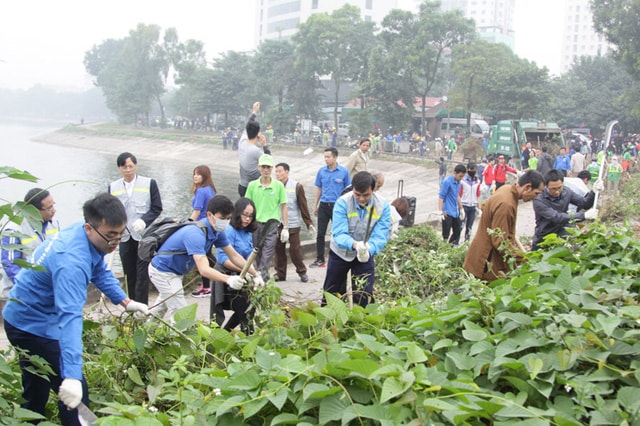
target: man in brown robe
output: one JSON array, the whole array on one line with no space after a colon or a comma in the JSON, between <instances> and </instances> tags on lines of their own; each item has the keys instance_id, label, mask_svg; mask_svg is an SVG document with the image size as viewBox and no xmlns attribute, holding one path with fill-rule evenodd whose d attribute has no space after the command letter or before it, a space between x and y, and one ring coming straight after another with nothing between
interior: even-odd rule
<instances>
[{"instance_id":1,"label":"man in brown robe","mask_svg":"<svg viewBox=\"0 0 640 426\"><path fill-rule=\"evenodd\" d=\"M468 249L463 268L481 280L492 281L501 277L513 268L509 261L509 257L515 258L516 262L521 261L523 248L516 235L516 224L518 201L522 200L526 202L533 200L544 188L543 176L535 170L528 170L519 179L517 184L505 185L495 192L484 204L477 232Z\"/></svg>"}]
</instances>

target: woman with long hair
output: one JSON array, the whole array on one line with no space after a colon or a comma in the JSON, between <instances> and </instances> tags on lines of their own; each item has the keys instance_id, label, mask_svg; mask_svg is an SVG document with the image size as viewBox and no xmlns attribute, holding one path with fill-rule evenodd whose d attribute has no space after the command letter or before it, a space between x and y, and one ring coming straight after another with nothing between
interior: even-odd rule
<instances>
[{"instance_id":1,"label":"woman with long hair","mask_svg":"<svg viewBox=\"0 0 640 426\"><path fill-rule=\"evenodd\" d=\"M193 195L192 202L192 213L188 220L196 221L206 217L207 207L209 200L215 196L217 192L211 174L210 168L205 165L197 165L193 171L193 182L191 190ZM211 292L210 283L209 279L202 277L202 284L196 291L192 292L192 297L205 297L210 296ZM215 258L212 253L207 253L207 257L209 261L209 264L212 268L216 262Z\"/></svg>"},{"instance_id":2,"label":"woman with long hair","mask_svg":"<svg viewBox=\"0 0 640 426\"><path fill-rule=\"evenodd\" d=\"M233 290L224 282L215 282L214 293L211 303L211 316L215 315L216 322L226 330L231 330L240 325L242 331L248 334L253 333L249 310L250 304L249 295L245 289ZM245 260L253 250L252 234L257 228L255 205L252 200L243 197L236 202L230 225L225 231L229 243ZM242 270L231 262L223 251L218 248L217 253L218 262L214 267L225 274L238 275ZM233 310L233 314L225 324L224 309Z\"/></svg>"}]
</instances>

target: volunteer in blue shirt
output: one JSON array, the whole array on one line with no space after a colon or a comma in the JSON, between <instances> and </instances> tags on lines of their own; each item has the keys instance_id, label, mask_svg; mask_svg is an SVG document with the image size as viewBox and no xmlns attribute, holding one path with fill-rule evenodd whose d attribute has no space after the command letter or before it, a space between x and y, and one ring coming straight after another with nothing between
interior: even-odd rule
<instances>
[{"instance_id":1,"label":"volunteer in blue shirt","mask_svg":"<svg viewBox=\"0 0 640 426\"><path fill-rule=\"evenodd\" d=\"M195 264L199 274L214 282L218 281L225 282L231 289L240 290L246 282L238 276L233 276L221 273L210 266L206 255L214 245L226 254L231 262L241 268L245 265L245 260L230 244L224 232L227 227L234 208L233 203L225 196L217 195L209 201L207 208L207 216L199 222L206 224L206 235L199 226L184 226L171 235L161 246L149 265L149 274L151 281L159 293L151 312L161 317L168 312L172 322L175 312L186 305L183 288L183 276L191 270ZM252 276L254 286L263 286L264 282L254 268L250 267L248 271Z\"/></svg>"},{"instance_id":2,"label":"volunteer in blue shirt","mask_svg":"<svg viewBox=\"0 0 640 426\"><path fill-rule=\"evenodd\" d=\"M323 288L325 292L344 295L347 291L346 284L348 272L352 272L352 287L354 303L364 307L373 302L373 287L375 279L375 264L373 256L381 251L388 241L391 219L390 206L379 194L374 192L376 180L369 172L358 172L353 178L353 190L340 197L336 202L333 211L332 236L330 247L327 270ZM323 297L322 305L326 303ZM369 234L367 239L367 230Z\"/></svg>"},{"instance_id":3,"label":"volunteer in blue shirt","mask_svg":"<svg viewBox=\"0 0 640 426\"><path fill-rule=\"evenodd\" d=\"M329 222L332 218L333 207L336 201L340 196L345 188L351 184L349 172L345 167L337 163L338 154L338 150L333 147L324 149L324 158L326 165L318 170L315 181L316 190L313 214L317 217L317 223L316 248L317 254L316 259L309 267L325 267L325 237Z\"/></svg>"},{"instance_id":4,"label":"volunteer in blue shirt","mask_svg":"<svg viewBox=\"0 0 640 426\"><path fill-rule=\"evenodd\" d=\"M454 245L458 245L461 233L462 223L465 217L463 206L459 195L460 193L461 181L465 176L467 169L463 164L457 164L452 175L443 180L439 195L439 210L442 216L442 231L443 239Z\"/></svg>"},{"instance_id":5,"label":"volunteer in blue shirt","mask_svg":"<svg viewBox=\"0 0 640 426\"><path fill-rule=\"evenodd\" d=\"M24 269L20 271L3 312L5 330L11 345L43 358L51 365L53 373L44 378L30 372L31 364L25 357L21 361L24 407L45 416L45 408L51 389L58 391L60 419L64 425L78 425L77 406L82 402L89 405L88 390L82 371L82 356L83 308L86 302L87 288L90 281L115 304L121 304L130 312L149 313L147 305L130 300L120 288L120 284L111 271L106 269L103 257L116 249L125 230L127 218L124 206L117 198L105 193L86 202L83 207L85 223L77 223L65 229L55 236L44 241L36 250L31 261L44 270Z\"/></svg>"}]
</instances>

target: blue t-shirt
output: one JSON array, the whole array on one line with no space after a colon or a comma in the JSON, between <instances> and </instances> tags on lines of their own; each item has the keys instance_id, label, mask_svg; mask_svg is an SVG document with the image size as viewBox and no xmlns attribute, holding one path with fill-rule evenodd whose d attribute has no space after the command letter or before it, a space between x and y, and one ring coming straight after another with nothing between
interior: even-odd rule
<instances>
[{"instance_id":1,"label":"blue t-shirt","mask_svg":"<svg viewBox=\"0 0 640 426\"><path fill-rule=\"evenodd\" d=\"M192 225L184 226L171 235L162 245L158 250L158 253L165 252L186 252L177 254L159 254L153 257L151 264L158 270L162 272L170 272L179 275L184 275L195 266L194 255L206 255L214 244L218 249L230 245L224 232L216 232L212 229L210 224L206 218L199 222L206 223L207 237L199 226Z\"/></svg>"},{"instance_id":2,"label":"blue t-shirt","mask_svg":"<svg viewBox=\"0 0 640 426\"><path fill-rule=\"evenodd\" d=\"M248 232L245 227L239 230L234 228L233 226L228 226L224 232L230 244L245 260L253 250L252 233ZM226 253L219 247L217 247L217 262L222 264L229 259Z\"/></svg>"},{"instance_id":3,"label":"blue t-shirt","mask_svg":"<svg viewBox=\"0 0 640 426\"><path fill-rule=\"evenodd\" d=\"M444 179L439 194L439 198L444 200L442 210L447 215L455 218L459 217L458 204L458 198L460 191L460 182L456 181L452 175Z\"/></svg>"},{"instance_id":4,"label":"blue t-shirt","mask_svg":"<svg viewBox=\"0 0 640 426\"><path fill-rule=\"evenodd\" d=\"M207 185L207 186L197 188L195 192L194 196L192 200L192 206L193 210L199 210L199 215L196 220L202 219L206 217L208 203L211 198L215 197L216 193L211 186Z\"/></svg>"},{"instance_id":5,"label":"blue t-shirt","mask_svg":"<svg viewBox=\"0 0 640 426\"><path fill-rule=\"evenodd\" d=\"M321 193L320 202L335 203L347 186L351 184L351 181L349 171L344 167L337 163L335 170L331 170L326 166L320 168L316 176L315 182L315 186L321 188Z\"/></svg>"}]
</instances>

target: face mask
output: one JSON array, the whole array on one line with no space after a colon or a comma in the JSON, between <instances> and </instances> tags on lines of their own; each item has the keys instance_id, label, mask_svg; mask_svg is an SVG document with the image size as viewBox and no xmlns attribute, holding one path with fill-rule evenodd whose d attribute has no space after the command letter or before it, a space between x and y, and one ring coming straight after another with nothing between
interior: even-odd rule
<instances>
[{"instance_id":1,"label":"face mask","mask_svg":"<svg viewBox=\"0 0 640 426\"><path fill-rule=\"evenodd\" d=\"M213 229L217 232L224 232L228 226L230 222L231 221L227 220L216 218L215 225L214 223Z\"/></svg>"},{"instance_id":2,"label":"face mask","mask_svg":"<svg viewBox=\"0 0 640 426\"><path fill-rule=\"evenodd\" d=\"M474 178L476 174L476 171L468 171L468 174L470 178Z\"/></svg>"}]
</instances>

